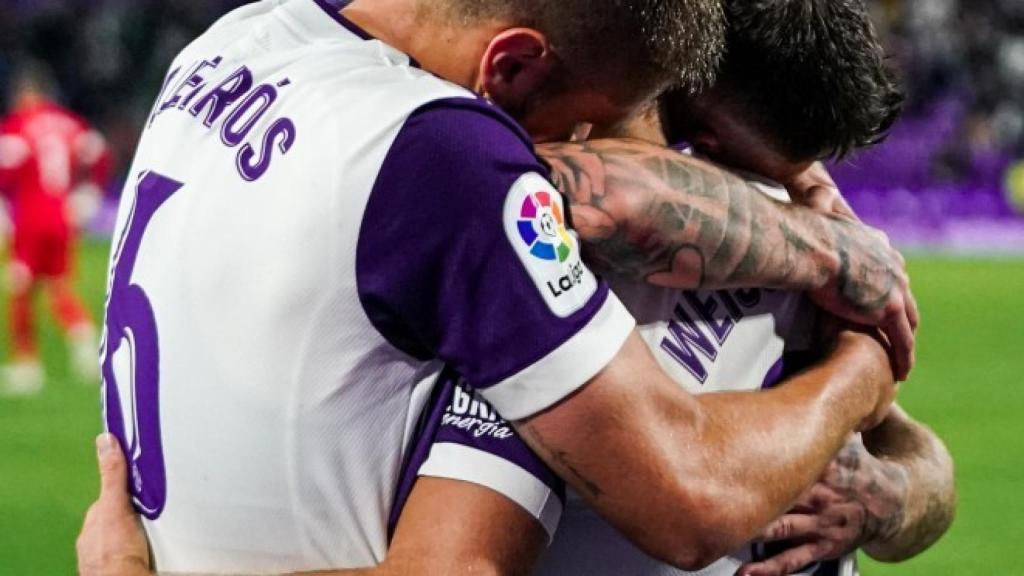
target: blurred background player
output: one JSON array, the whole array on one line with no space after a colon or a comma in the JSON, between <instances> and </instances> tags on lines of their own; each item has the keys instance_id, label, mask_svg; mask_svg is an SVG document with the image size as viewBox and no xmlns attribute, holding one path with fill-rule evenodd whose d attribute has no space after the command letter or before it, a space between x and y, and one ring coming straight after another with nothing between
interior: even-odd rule
<instances>
[{"instance_id":1,"label":"blurred background player","mask_svg":"<svg viewBox=\"0 0 1024 576\"><path fill-rule=\"evenodd\" d=\"M26 61L17 70L11 83L12 113L0 123L0 188L9 202L13 238L9 268L10 312L9 324L12 337L12 361L3 368L0 395L33 395L42 389L45 377L36 341L32 296L41 288L47 294L54 315L68 343L72 369L79 378L94 381L98 374L96 331L93 322L72 286L73 258L76 230L94 214L99 204L102 187L108 180L112 162L105 139L83 119L56 103L54 83L48 70L41 64Z\"/></svg>"}]
</instances>

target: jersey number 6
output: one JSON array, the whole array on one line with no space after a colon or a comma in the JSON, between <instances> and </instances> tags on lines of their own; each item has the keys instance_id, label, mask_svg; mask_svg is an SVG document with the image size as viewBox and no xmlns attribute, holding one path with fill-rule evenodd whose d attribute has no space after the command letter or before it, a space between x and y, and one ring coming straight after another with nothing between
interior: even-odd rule
<instances>
[{"instance_id":1,"label":"jersey number 6","mask_svg":"<svg viewBox=\"0 0 1024 576\"><path fill-rule=\"evenodd\" d=\"M102 374L104 385L105 420L108 431L117 437L125 451L130 467L130 488L135 506L142 515L152 520L159 517L165 505L167 489L160 430L159 397L160 365L158 333L153 308L143 288L131 281L144 234L154 215L171 196L182 188L182 184L153 172L142 173L137 185L134 204L117 249L108 296L102 352Z\"/></svg>"}]
</instances>

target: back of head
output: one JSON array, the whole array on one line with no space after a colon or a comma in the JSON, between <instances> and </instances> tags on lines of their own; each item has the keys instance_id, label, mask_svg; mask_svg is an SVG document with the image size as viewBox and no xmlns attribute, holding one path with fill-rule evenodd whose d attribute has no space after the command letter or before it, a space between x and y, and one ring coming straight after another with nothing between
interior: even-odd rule
<instances>
[{"instance_id":1,"label":"back of head","mask_svg":"<svg viewBox=\"0 0 1024 576\"><path fill-rule=\"evenodd\" d=\"M879 42L863 0L724 0L727 22L726 54L713 95L731 102L741 114L779 145L782 153L793 161L842 157L855 149L881 142L901 111L904 95L885 59L884 51Z\"/></svg>"},{"instance_id":2,"label":"back of head","mask_svg":"<svg viewBox=\"0 0 1024 576\"><path fill-rule=\"evenodd\" d=\"M431 12L468 23L481 20L497 20L538 30L544 33L574 79L613 77L642 89L650 89L675 84L696 88L705 85L713 78L724 44L724 23L719 0L531 0L421 0L421 4Z\"/></svg>"}]
</instances>

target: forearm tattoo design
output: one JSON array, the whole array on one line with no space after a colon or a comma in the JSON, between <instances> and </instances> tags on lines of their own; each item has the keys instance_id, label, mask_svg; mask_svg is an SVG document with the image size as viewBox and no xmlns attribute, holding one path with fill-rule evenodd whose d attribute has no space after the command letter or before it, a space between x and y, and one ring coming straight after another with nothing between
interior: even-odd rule
<instances>
[{"instance_id":1,"label":"forearm tattoo design","mask_svg":"<svg viewBox=\"0 0 1024 576\"><path fill-rule=\"evenodd\" d=\"M573 223L582 239L587 262L598 271L683 289L761 287L802 290L821 288L832 281L845 304L861 312L872 313L884 307L896 285L892 270L896 264L886 243L858 223L774 201L728 172L673 150L631 140L600 140L578 143L539 145L538 154L550 165L552 181L571 200Z\"/></svg>"}]
</instances>

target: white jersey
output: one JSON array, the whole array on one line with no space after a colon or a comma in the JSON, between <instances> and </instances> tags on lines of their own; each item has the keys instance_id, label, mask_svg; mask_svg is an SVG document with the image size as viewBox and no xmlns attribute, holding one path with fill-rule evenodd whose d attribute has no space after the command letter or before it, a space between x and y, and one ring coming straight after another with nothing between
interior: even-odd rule
<instances>
[{"instance_id":1,"label":"white jersey","mask_svg":"<svg viewBox=\"0 0 1024 576\"><path fill-rule=\"evenodd\" d=\"M640 333L667 374L690 393L757 390L769 387L808 364L813 358L813 341L816 310L801 294L774 290L679 291L612 277L607 282L638 321ZM482 484L500 492L530 511L543 525L553 539L536 572L537 576L678 576L691 574L654 560L633 546L574 494L564 495L564 485L514 436L510 435L501 420L471 399L472 392L452 384L453 394L443 415L433 417L437 428L428 432L429 455L425 454L422 462L414 462L420 475L450 478ZM732 576L743 563L775 555L785 547L750 544L696 574L703 576ZM809 567L802 574L821 576L852 576L857 572L854 556ZM780 200L789 200L783 190L759 185L762 191ZM491 462L489 473L480 473L481 462Z\"/></svg>"},{"instance_id":2,"label":"white jersey","mask_svg":"<svg viewBox=\"0 0 1024 576\"><path fill-rule=\"evenodd\" d=\"M551 406L593 377L616 354L635 324L621 304L581 263L575 237L566 229L562 200L546 180L528 138L512 120L473 94L418 69L407 56L373 39L338 13L339 4L320 0L263 0L229 14L183 51L173 63L141 141L122 203L111 266L102 351L106 426L121 439L131 463L131 487L161 573L263 574L371 566L385 557L388 515L414 426L444 363L466 375L502 412L519 419Z\"/></svg>"}]
</instances>

